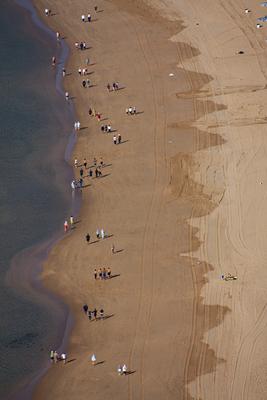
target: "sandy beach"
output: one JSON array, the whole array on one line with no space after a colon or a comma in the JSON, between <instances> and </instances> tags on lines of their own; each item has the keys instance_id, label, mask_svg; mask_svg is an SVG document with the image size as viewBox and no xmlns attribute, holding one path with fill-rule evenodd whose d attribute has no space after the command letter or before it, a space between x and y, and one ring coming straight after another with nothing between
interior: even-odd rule
<instances>
[{"instance_id":1,"label":"sandy beach","mask_svg":"<svg viewBox=\"0 0 267 400\"><path fill-rule=\"evenodd\" d=\"M60 294L73 311L75 323L67 351L69 363L53 365L35 391L35 400L67 399L206 399L265 399L267 387L265 376L265 335L267 328L266 301L267 275L265 265L267 171L265 167L267 143L264 133L266 121L266 58L265 25L257 29L257 18L266 14L258 1L249 1L249 13L244 13L248 4L243 1L198 0L160 1L103 0L88 4L85 0L35 0L35 4L44 20L66 40L71 50L65 83L82 125L73 157L82 164L84 156L90 165L94 157L105 160L101 178L84 178L82 211L74 228L51 252L43 273L43 280L46 286ZM104 309L108 319L89 322L81 309L85 302L90 308ZM77 68L83 68L87 57L91 60L88 69L92 87L84 89ZM94 279L93 270L100 267L111 267L114 278L103 281ZM110 124L122 137L122 143L114 146L111 134L100 132L101 124ZM127 363L130 373L126 376L118 376L117 365ZM104 228L109 237L96 241L96 228ZM119 82L121 90L109 92L105 86L109 83ZM102 122L88 115L89 106L101 114ZM85 41L89 48L83 51L75 49L75 41ZM125 108L136 105L138 113L132 116L126 115ZM91 12L92 22L81 22L81 15ZM228 272L238 279L226 281L220 278ZM99 365L92 366L89 359L94 352ZM51 8L52 16L44 17L44 8ZM87 244L85 237L89 231L92 243ZM113 255L110 248L114 243L116 251ZM78 179L80 167L75 170Z\"/></svg>"}]
</instances>

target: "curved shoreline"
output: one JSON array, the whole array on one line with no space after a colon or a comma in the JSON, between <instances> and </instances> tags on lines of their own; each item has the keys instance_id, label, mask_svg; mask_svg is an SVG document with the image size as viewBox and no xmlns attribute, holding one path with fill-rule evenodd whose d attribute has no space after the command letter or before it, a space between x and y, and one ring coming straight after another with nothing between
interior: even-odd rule
<instances>
[{"instance_id":1,"label":"curved shoreline","mask_svg":"<svg viewBox=\"0 0 267 400\"><path fill-rule=\"evenodd\" d=\"M50 305L58 310L60 321L57 328L57 336L58 340L54 347L61 351L65 351L68 343L69 336L74 324L74 317L70 311L69 306L65 303L61 297L44 286L41 279L41 275L43 271L43 266L52 248L66 236L61 232L56 232L53 237L23 250L16 254L10 262L10 267L6 275L6 285L24 294L26 291L36 297L36 301L41 304ZM33 391L50 367L50 362L42 362L42 364L37 372L25 379L23 383L19 383L17 388L12 391L8 396L8 400L28 400L32 398ZM62 74L61 69L62 65L66 65L69 55L69 48L65 41L61 40L57 53L58 64L56 69L55 84L56 89L62 96L64 95ZM30 0L15 0L16 4L30 12L31 18L35 26L49 36L54 39L55 35L51 28L44 24ZM73 169L68 163L71 157L77 138L73 129L67 138L67 142L64 147L64 162L66 162L65 175L70 183L73 178ZM70 207L72 216L78 215L81 205L81 196L79 192L75 192L75 196L71 197ZM70 115L74 120L75 111L72 103L70 103Z\"/></svg>"}]
</instances>

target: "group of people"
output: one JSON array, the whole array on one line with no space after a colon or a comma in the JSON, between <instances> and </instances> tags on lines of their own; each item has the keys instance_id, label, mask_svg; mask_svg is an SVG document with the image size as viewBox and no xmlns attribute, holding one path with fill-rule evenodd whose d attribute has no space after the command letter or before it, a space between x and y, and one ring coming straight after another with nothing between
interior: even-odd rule
<instances>
[{"instance_id":1,"label":"group of people","mask_svg":"<svg viewBox=\"0 0 267 400\"><path fill-rule=\"evenodd\" d=\"M113 136L113 142L115 145L120 144L121 144L121 142L122 138L120 133L117 133L119 134Z\"/></svg>"},{"instance_id":2,"label":"group of people","mask_svg":"<svg viewBox=\"0 0 267 400\"><path fill-rule=\"evenodd\" d=\"M75 45L76 49L81 50L85 50L87 49L86 42L75 42Z\"/></svg>"},{"instance_id":3,"label":"group of people","mask_svg":"<svg viewBox=\"0 0 267 400\"><path fill-rule=\"evenodd\" d=\"M88 114L91 116L96 117L99 122L101 121L101 115L98 111L97 113L95 109L90 107L88 111Z\"/></svg>"},{"instance_id":4,"label":"group of people","mask_svg":"<svg viewBox=\"0 0 267 400\"><path fill-rule=\"evenodd\" d=\"M119 83L117 82L113 82L111 86L108 82L107 87L107 89L110 93L110 91L114 91L119 90Z\"/></svg>"},{"instance_id":5,"label":"group of people","mask_svg":"<svg viewBox=\"0 0 267 400\"><path fill-rule=\"evenodd\" d=\"M73 228L74 226L74 217L71 215L69 219L69 223L67 220L65 220L64 225L64 229L65 233L69 231L68 230Z\"/></svg>"},{"instance_id":6,"label":"group of people","mask_svg":"<svg viewBox=\"0 0 267 400\"><path fill-rule=\"evenodd\" d=\"M106 234L103 228L99 230L97 227L96 234L97 239L105 239L106 235Z\"/></svg>"},{"instance_id":7,"label":"group of people","mask_svg":"<svg viewBox=\"0 0 267 400\"><path fill-rule=\"evenodd\" d=\"M78 70L78 74L82 76L84 76L88 74L88 72L87 68L79 68Z\"/></svg>"},{"instance_id":8,"label":"group of people","mask_svg":"<svg viewBox=\"0 0 267 400\"><path fill-rule=\"evenodd\" d=\"M83 182L84 184L83 178L78 179L80 180L72 180L71 183L71 188L73 191L77 189L82 189L83 187Z\"/></svg>"},{"instance_id":9,"label":"group of people","mask_svg":"<svg viewBox=\"0 0 267 400\"><path fill-rule=\"evenodd\" d=\"M129 115L133 115L137 114L137 112L136 107L129 106L131 107L126 108L126 114Z\"/></svg>"},{"instance_id":10,"label":"group of people","mask_svg":"<svg viewBox=\"0 0 267 400\"><path fill-rule=\"evenodd\" d=\"M89 12L87 15L87 21L90 22L91 22L91 15ZM85 15L81 15L81 19L83 23L84 21L85 23L86 19Z\"/></svg>"},{"instance_id":11,"label":"group of people","mask_svg":"<svg viewBox=\"0 0 267 400\"><path fill-rule=\"evenodd\" d=\"M97 160L95 157L93 161L93 165L95 168L93 173L92 165L91 167L89 167L88 173L87 177L92 178L95 173L95 178L103 177L102 176L102 169L104 166L104 162L102 157L100 157L99 161L99 165L97 164ZM79 175L80 173L80 179L76 180L72 180L71 185L72 190L79 188L80 190L83 186L83 179L85 175L84 170L85 169L86 171L87 166L87 162L86 158L83 159L83 163L84 169L80 167ZM74 125L75 130L79 130L80 128L80 123L78 120ZM76 157L74 160L74 165L76 169L80 166Z\"/></svg>"},{"instance_id":12,"label":"group of people","mask_svg":"<svg viewBox=\"0 0 267 400\"><path fill-rule=\"evenodd\" d=\"M128 371L128 369L126 365L126 364L121 365L123 366L119 365L117 369L119 375L127 375Z\"/></svg>"},{"instance_id":13,"label":"group of people","mask_svg":"<svg viewBox=\"0 0 267 400\"><path fill-rule=\"evenodd\" d=\"M111 125L101 125L100 130L101 128L102 133L103 132L109 133L112 132L112 128Z\"/></svg>"},{"instance_id":14,"label":"group of people","mask_svg":"<svg viewBox=\"0 0 267 400\"><path fill-rule=\"evenodd\" d=\"M80 121L75 121L74 123L74 127L75 131L79 131L81 126L81 125Z\"/></svg>"},{"instance_id":15,"label":"group of people","mask_svg":"<svg viewBox=\"0 0 267 400\"><path fill-rule=\"evenodd\" d=\"M65 365L67 361L67 357L66 353L62 353L60 356L57 352L58 351L51 350L50 353L50 359L52 363L57 363L59 361L63 361L63 362Z\"/></svg>"},{"instance_id":16,"label":"group of people","mask_svg":"<svg viewBox=\"0 0 267 400\"><path fill-rule=\"evenodd\" d=\"M89 308L87 304L84 304L83 307L83 311L87 317L88 317L89 321L95 320L96 321L100 319L101 320L103 320L105 316L104 315L104 309L102 308L98 311L95 307L94 310L89 310Z\"/></svg>"},{"instance_id":17,"label":"group of people","mask_svg":"<svg viewBox=\"0 0 267 400\"><path fill-rule=\"evenodd\" d=\"M51 10L51 9L46 8L45 11L45 15L47 16L51 16L52 15Z\"/></svg>"},{"instance_id":18,"label":"group of people","mask_svg":"<svg viewBox=\"0 0 267 400\"><path fill-rule=\"evenodd\" d=\"M83 88L87 88L90 87L91 84L89 79L84 80L86 79L84 79L82 82L82 84Z\"/></svg>"},{"instance_id":19,"label":"group of people","mask_svg":"<svg viewBox=\"0 0 267 400\"><path fill-rule=\"evenodd\" d=\"M103 268L99 268L97 272L97 269L94 269L94 279L97 280L103 280L110 279L111 277L111 268L109 267L106 269L104 266Z\"/></svg>"}]
</instances>

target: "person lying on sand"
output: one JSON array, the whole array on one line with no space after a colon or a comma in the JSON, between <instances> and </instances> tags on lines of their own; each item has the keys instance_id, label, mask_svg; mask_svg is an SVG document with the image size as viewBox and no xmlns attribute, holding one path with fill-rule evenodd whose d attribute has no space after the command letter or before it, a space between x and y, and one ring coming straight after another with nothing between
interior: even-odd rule
<instances>
[{"instance_id":1,"label":"person lying on sand","mask_svg":"<svg viewBox=\"0 0 267 400\"><path fill-rule=\"evenodd\" d=\"M229 273L225 274L227 275L222 275L221 278L226 281L233 280L237 280L237 276L235 276Z\"/></svg>"}]
</instances>

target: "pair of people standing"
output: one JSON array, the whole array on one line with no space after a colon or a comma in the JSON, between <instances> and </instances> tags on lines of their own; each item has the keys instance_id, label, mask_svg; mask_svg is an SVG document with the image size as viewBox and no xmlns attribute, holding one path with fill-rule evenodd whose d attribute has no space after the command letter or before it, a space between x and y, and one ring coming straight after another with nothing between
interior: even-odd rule
<instances>
[{"instance_id":1,"label":"pair of people standing","mask_svg":"<svg viewBox=\"0 0 267 400\"><path fill-rule=\"evenodd\" d=\"M65 220L64 224L64 228L65 234L69 229L69 227L72 229L74 225L74 217L71 215L69 220L70 224L70 226L67 220Z\"/></svg>"},{"instance_id":2,"label":"pair of people standing","mask_svg":"<svg viewBox=\"0 0 267 400\"><path fill-rule=\"evenodd\" d=\"M114 135L113 138L113 142L115 145L120 144L121 144L121 141L122 139L120 134L116 135L118 136Z\"/></svg>"}]
</instances>

